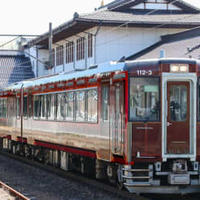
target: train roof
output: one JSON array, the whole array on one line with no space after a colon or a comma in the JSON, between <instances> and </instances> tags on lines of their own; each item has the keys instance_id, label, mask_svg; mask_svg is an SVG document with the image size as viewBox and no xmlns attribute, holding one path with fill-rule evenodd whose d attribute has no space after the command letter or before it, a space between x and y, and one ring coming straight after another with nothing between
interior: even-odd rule
<instances>
[{"instance_id":1,"label":"train roof","mask_svg":"<svg viewBox=\"0 0 200 200\"><path fill-rule=\"evenodd\" d=\"M2 88L2 91L17 90L21 88L22 86L26 88L43 85L50 83L54 83L71 80L81 78L94 76L94 75L98 76L118 71L128 71L136 67L149 66L153 66L157 65L164 63L182 63L197 64L199 61L195 59L169 58L162 58L158 59L150 59L146 60L134 61L117 62L113 61L100 64L92 67L88 70L65 72L58 74L45 77L40 77L35 79L31 79L20 82L6 86L6 87Z\"/></svg>"}]
</instances>

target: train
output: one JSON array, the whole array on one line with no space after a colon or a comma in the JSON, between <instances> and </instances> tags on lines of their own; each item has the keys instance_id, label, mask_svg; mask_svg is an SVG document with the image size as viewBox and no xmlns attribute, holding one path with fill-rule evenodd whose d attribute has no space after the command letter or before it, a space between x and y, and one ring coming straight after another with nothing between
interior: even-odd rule
<instances>
[{"instance_id":1,"label":"train","mask_svg":"<svg viewBox=\"0 0 200 200\"><path fill-rule=\"evenodd\" d=\"M159 58L153 59L118 62L114 61L92 66L87 70L78 70L36 78L8 85L2 88L0 92L0 145L1 149L49 164L53 165L67 171L74 169L99 179L106 179L120 188L125 187L130 193L165 193L180 194L200 192L200 62L194 59L180 58Z\"/></svg>"}]
</instances>

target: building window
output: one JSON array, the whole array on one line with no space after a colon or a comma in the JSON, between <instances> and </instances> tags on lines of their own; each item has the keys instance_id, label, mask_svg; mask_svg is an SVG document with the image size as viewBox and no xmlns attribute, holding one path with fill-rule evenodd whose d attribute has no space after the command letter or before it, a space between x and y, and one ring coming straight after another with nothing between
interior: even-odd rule
<instances>
[{"instance_id":1,"label":"building window","mask_svg":"<svg viewBox=\"0 0 200 200\"><path fill-rule=\"evenodd\" d=\"M85 39L86 38L82 37L78 39L77 40L77 44L76 49L77 47L76 51L77 55L76 54L77 60L81 60L85 58Z\"/></svg>"},{"instance_id":2,"label":"building window","mask_svg":"<svg viewBox=\"0 0 200 200\"><path fill-rule=\"evenodd\" d=\"M68 42L66 45L66 63L72 63L74 60L74 42Z\"/></svg>"},{"instance_id":3,"label":"building window","mask_svg":"<svg viewBox=\"0 0 200 200\"><path fill-rule=\"evenodd\" d=\"M63 65L63 46L58 46L60 47L56 47L56 66L61 65Z\"/></svg>"},{"instance_id":4,"label":"building window","mask_svg":"<svg viewBox=\"0 0 200 200\"><path fill-rule=\"evenodd\" d=\"M90 34L88 36L88 58L92 57L93 55L93 36L94 35Z\"/></svg>"}]
</instances>

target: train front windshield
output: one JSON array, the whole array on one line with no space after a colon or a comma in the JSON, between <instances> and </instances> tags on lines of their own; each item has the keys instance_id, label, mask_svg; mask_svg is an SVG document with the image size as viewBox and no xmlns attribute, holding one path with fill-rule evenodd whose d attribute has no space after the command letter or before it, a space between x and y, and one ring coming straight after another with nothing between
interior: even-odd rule
<instances>
[{"instance_id":1,"label":"train front windshield","mask_svg":"<svg viewBox=\"0 0 200 200\"><path fill-rule=\"evenodd\" d=\"M160 119L160 95L159 82L159 78L155 77L150 77L152 78L146 77L131 77L130 80L129 105L130 110L129 111L129 120L132 121L159 121Z\"/></svg>"}]
</instances>

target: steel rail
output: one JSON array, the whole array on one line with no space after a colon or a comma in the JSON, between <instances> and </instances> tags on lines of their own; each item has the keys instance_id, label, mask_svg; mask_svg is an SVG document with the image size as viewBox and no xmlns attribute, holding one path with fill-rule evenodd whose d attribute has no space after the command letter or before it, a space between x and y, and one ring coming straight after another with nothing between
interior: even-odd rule
<instances>
[{"instance_id":1,"label":"steel rail","mask_svg":"<svg viewBox=\"0 0 200 200\"><path fill-rule=\"evenodd\" d=\"M10 194L20 200L30 200L30 199L26 197L22 194L12 188L4 183L0 181L0 187L3 189L8 191L9 193Z\"/></svg>"}]
</instances>

